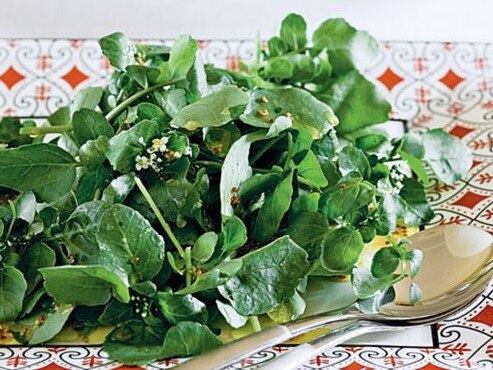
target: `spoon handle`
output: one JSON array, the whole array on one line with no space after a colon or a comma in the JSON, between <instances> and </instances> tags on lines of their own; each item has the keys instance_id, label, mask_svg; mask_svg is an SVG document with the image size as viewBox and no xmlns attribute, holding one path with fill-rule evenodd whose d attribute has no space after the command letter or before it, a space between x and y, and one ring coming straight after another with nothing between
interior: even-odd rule
<instances>
[{"instance_id":1,"label":"spoon handle","mask_svg":"<svg viewBox=\"0 0 493 370\"><path fill-rule=\"evenodd\" d=\"M357 314L350 309L345 313L341 313L331 316L331 313L316 316L300 321L278 326L255 333L246 337L229 343L217 349L195 357L180 365L175 369L186 370L200 370L206 368L212 370L220 369L235 364L243 358L247 357L266 348L288 340L296 336L324 326L332 323L357 319Z\"/></svg>"},{"instance_id":2,"label":"spoon handle","mask_svg":"<svg viewBox=\"0 0 493 370\"><path fill-rule=\"evenodd\" d=\"M287 353L276 358L264 365L257 368L257 370L276 370L280 369L287 370L296 368L300 365L312 358L319 353L331 348L350 339L357 337L364 334L382 331L398 329L400 327L390 327L376 322L366 321L358 321L341 327L308 343L305 343L296 347Z\"/></svg>"}]
</instances>

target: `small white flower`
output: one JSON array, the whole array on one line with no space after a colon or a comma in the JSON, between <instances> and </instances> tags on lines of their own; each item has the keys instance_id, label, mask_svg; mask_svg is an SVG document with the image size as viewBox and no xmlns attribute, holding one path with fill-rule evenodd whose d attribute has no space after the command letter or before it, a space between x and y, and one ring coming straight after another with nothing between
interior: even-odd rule
<instances>
[{"instance_id":1,"label":"small white flower","mask_svg":"<svg viewBox=\"0 0 493 370\"><path fill-rule=\"evenodd\" d=\"M136 167L137 171L139 171L143 169L148 169L152 164L152 160L149 158L145 156L143 156L137 155L135 159L136 163Z\"/></svg>"},{"instance_id":2,"label":"small white flower","mask_svg":"<svg viewBox=\"0 0 493 370\"><path fill-rule=\"evenodd\" d=\"M150 149L154 152L158 151L160 152L164 152L167 150L167 146L168 138L164 137L160 139L156 139L158 138L152 140L152 145Z\"/></svg>"},{"instance_id":3,"label":"small white flower","mask_svg":"<svg viewBox=\"0 0 493 370\"><path fill-rule=\"evenodd\" d=\"M141 135L141 137L139 137L138 141L140 144L145 146L146 144L144 139Z\"/></svg>"}]
</instances>

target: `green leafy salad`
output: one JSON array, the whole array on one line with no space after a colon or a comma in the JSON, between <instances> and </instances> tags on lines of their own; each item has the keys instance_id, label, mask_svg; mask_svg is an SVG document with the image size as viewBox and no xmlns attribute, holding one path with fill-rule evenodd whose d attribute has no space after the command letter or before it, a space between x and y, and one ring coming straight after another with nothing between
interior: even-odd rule
<instances>
[{"instance_id":1,"label":"green leafy salad","mask_svg":"<svg viewBox=\"0 0 493 370\"><path fill-rule=\"evenodd\" d=\"M241 63L239 71L228 71L202 62L197 42L188 36L178 37L172 46L135 44L117 32L98 41L114 70L107 88L91 87L81 91L70 105L59 109L40 125L8 116L0 121L0 327L19 342L33 345L48 341L68 326L86 335L99 326L113 326L102 347L111 357L127 364L142 364L172 356L191 356L222 345L217 322L223 320L236 329L247 324L260 331L259 315L280 323L302 316L311 279L350 278L356 298L365 299L418 271L422 255L390 237L388 245L375 253L369 266L357 264L366 245L378 235L387 236L399 225L419 226L431 220L434 215L424 191L432 176L449 185L462 177L471 165L468 147L439 128L391 140L383 129L371 126L389 120L390 105L360 71L372 64L378 52L378 43L366 32L358 31L342 19L327 19L308 40L304 19L292 13L283 20L279 35L259 44L255 62L248 65ZM413 301L419 300L419 287L413 284L410 293Z\"/></svg>"}]
</instances>

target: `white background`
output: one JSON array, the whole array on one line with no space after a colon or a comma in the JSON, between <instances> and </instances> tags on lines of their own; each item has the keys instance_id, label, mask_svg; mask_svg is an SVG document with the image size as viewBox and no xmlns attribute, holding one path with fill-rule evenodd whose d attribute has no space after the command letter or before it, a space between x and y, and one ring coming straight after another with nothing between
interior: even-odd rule
<instances>
[{"instance_id":1,"label":"white background","mask_svg":"<svg viewBox=\"0 0 493 370\"><path fill-rule=\"evenodd\" d=\"M281 19L289 12L297 12L305 16L311 31L322 21L330 17L344 17L357 27L367 30L379 39L394 40L482 41L493 41L493 0L316 0L107 0L0 0L0 37L71 37L75 38L96 37L118 30L125 32L134 38L172 38L180 34L188 33L198 39L223 38L254 38L258 30L264 38L276 32Z\"/></svg>"}]
</instances>

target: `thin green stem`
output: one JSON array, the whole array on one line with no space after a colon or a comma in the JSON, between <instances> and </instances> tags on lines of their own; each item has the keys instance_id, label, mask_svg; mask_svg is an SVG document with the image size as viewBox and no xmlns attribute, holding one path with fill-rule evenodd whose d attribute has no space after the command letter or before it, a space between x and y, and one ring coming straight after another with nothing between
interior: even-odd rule
<instances>
[{"instance_id":1,"label":"thin green stem","mask_svg":"<svg viewBox=\"0 0 493 370\"><path fill-rule=\"evenodd\" d=\"M12 216L12 218L7 231L5 238L5 240L8 240L13 229L14 223L17 217L17 214L16 209L14 204L10 199L8 202Z\"/></svg>"},{"instance_id":2,"label":"thin green stem","mask_svg":"<svg viewBox=\"0 0 493 370\"><path fill-rule=\"evenodd\" d=\"M283 169L286 170L288 169L293 156L293 140L292 135L289 131L287 134L288 147L286 159Z\"/></svg>"},{"instance_id":3,"label":"thin green stem","mask_svg":"<svg viewBox=\"0 0 493 370\"><path fill-rule=\"evenodd\" d=\"M223 163L211 161L197 160L199 161L194 161L193 163L197 165L200 165L208 167L212 167L221 169L223 165Z\"/></svg>"},{"instance_id":4,"label":"thin green stem","mask_svg":"<svg viewBox=\"0 0 493 370\"><path fill-rule=\"evenodd\" d=\"M129 97L114 108L106 115L106 119L111 122L114 119L120 114L129 106L136 101L147 94L157 90L166 86L174 84L177 81L166 81L149 87L140 91Z\"/></svg>"},{"instance_id":5,"label":"thin green stem","mask_svg":"<svg viewBox=\"0 0 493 370\"><path fill-rule=\"evenodd\" d=\"M192 280L192 267L191 251L191 247L187 247L185 250L185 259L186 279L186 285L188 288L191 284Z\"/></svg>"},{"instance_id":6,"label":"thin green stem","mask_svg":"<svg viewBox=\"0 0 493 370\"><path fill-rule=\"evenodd\" d=\"M266 144L252 157L251 162L252 165L259 159L273 146L280 140L284 137L281 135L272 140L271 140Z\"/></svg>"},{"instance_id":7,"label":"thin green stem","mask_svg":"<svg viewBox=\"0 0 493 370\"><path fill-rule=\"evenodd\" d=\"M254 332L258 332L262 330L260 322L257 316L250 316L249 319L249 321L254 331Z\"/></svg>"},{"instance_id":8,"label":"thin green stem","mask_svg":"<svg viewBox=\"0 0 493 370\"><path fill-rule=\"evenodd\" d=\"M26 135L33 136L33 137L42 135L51 134L64 133L72 130L72 126L70 125L63 125L59 126L55 126L33 127L24 127L19 130L20 135Z\"/></svg>"},{"instance_id":9,"label":"thin green stem","mask_svg":"<svg viewBox=\"0 0 493 370\"><path fill-rule=\"evenodd\" d=\"M137 186L141 192L155 214L156 217L160 223L173 244L182 258L185 258L185 251L172 231L170 226L165 220L162 214L158 208L152 197L147 190L141 180L137 177L135 177L135 182Z\"/></svg>"}]
</instances>

